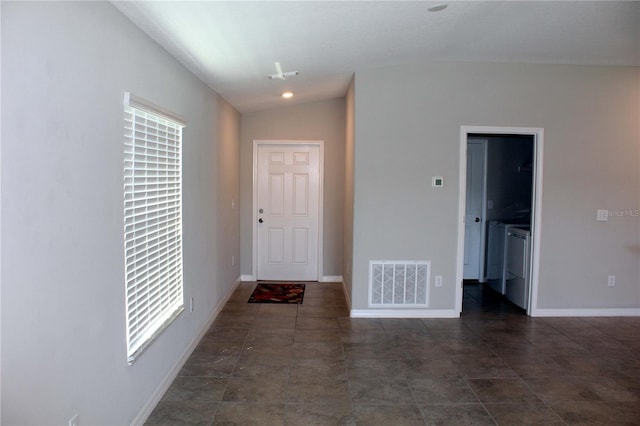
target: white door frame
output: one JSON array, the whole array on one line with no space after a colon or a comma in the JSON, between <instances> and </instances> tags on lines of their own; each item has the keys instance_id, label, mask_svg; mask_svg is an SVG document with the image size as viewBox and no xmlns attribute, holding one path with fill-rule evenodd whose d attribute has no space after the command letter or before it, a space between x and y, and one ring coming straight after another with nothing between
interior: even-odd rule
<instances>
[{"instance_id":1,"label":"white door frame","mask_svg":"<svg viewBox=\"0 0 640 426\"><path fill-rule=\"evenodd\" d=\"M320 140L253 140L253 182L252 219L253 223L252 228L252 277L254 281L258 276L258 230L257 226L258 220L258 193L257 189L258 169L258 147L268 145L315 145L319 147L319 171L318 216L318 275L317 280L322 282L323 272L323 201L324 167L324 141Z\"/></svg>"},{"instance_id":2,"label":"white door frame","mask_svg":"<svg viewBox=\"0 0 640 426\"><path fill-rule=\"evenodd\" d=\"M464 220L466 196L466 147L469 134L508 134L529 135L534 137L534 175L532 195L533 207L531 221L532 242L529 299L527 314L531 316L536 316L537 312L539 281L539 267L542 225L541 220L543 181L542 171L543 165L544 128L508 127L474 126L461 126L460 137L460 153L459 168L460 188L458 228L458 239L456 273L456 310L460 315L462 311L463 285L464 247Z\"/></svg>"}]
</instances>

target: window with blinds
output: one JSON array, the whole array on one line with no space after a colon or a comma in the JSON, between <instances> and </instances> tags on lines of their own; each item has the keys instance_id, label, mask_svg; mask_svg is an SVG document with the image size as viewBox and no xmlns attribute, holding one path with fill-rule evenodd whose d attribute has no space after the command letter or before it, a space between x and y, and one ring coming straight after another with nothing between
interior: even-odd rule
<instances>
[{"instance_id":1,"label":"window with blinds","mask_svg":"<svg viewBox=\"0 0 640 426\"><path fill-rule=\"evenodd\" d=\"M183 121L155 106L126 93L124 108L124 240L125 248L127 351L128 360L131 364L136 358L184 309L183 298L182 233L181 149Z\"/></svg>"}]
</instances>

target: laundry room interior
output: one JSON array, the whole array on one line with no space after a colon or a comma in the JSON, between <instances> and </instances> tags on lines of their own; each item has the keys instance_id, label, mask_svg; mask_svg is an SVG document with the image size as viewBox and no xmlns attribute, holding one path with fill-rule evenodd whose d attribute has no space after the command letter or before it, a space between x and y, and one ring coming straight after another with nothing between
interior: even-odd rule
<instances>
[{"instance_id":1,"label":"laundry room interior","mask_svg":"<svg viewBox=\"0 0 640 426\"><path fill-rule=\"evenodd\" d=\"M467 203L477 204L476 211L480 218L471 216L467 221L473 220L480 225L475 232L472 227L466 227L467 231L479 233L475 238L467 236L464 243L471 245L464 250L469 253L470 264L465 263L465 285L481 285L487 289L498 294L522 310L523 314L529 310L531 271L531 257L533 241L532 225L533 221L532 213L535 166L535 135L478 134L469 134L467 140L468 145L467 180ZM480 157L476 162L471 159L473 155ZM472 171L478 164L481 171ZM471 183L480 176L481 182ZM471 145L476 146L472 154ZM468 206L467 212L474 207Z\"/></svg>"}]
</instances>

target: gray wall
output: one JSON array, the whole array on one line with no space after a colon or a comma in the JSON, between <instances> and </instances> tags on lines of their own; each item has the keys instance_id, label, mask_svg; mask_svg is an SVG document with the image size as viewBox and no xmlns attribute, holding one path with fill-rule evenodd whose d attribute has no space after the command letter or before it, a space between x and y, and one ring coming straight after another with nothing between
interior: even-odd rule
<instances>
[{"instance_id":1,"label":"gray wall","mask_svg":"<svg viewBox=\"0 0 640 426\"><path fill-rule=\"evenodd\" d=\"M242 275L252 275L252 248L253 140L324 140L324 232L323 236L324 276L342 276L343 246L344 173L345 119L345 100L340 98L330 100L291 106L263 111L243 114L241 120L241 179L241 267Z\"/></svg>"},{"instance_id":2,"label":"gray wall","mask_svg":"<svg viewBox=\"0 0 640 426\"><path fill-rule=\"evenodd\" d=\"M127 425L151 407L192 343L205 328L240 272L218 266L233 251L240 255L237 231L239 216L218 203L238 195L238 114L107 2L18 3L2 2L2 174L1 305L2 323L2 424L65 424L77 412L80 424ZM195 312L186 311L129 367L126 356L123 227L123 91L127 90L186 118L183 153L184 282L185 298L195 297ZM232 226L228 234L222 224ZM222 257L220 249L231 250ZM216 167L225 163L224 171Z\"/></svg>"},{"instance_id":3,"label":"gray wall","mask_svg":"<svg viewBox=\"0 0 640 426\"><path fill-rule=\"evenodd\" d=\"M228 102L218 95L217 124L217 137L210 139L217 142L217 161L208 167L217 172L217 187L219 192L216 197L216 229L218 233L216 250L217 256L217 283L223 284L232 283L239 278L240 274L240 137L240 115ZM214 297L218 300L226 295L227 289L226 285L216 286L217 291Z\"/></svg>"},{"instance_id":4,"label":"gray wall","mask_svg":"<svg viewBox=\"0 0 640 426\"><path fill-rule=\"evenodd\" d=\"M353 279L352 302L355 309L367 309L368 260L432 260L432 275L444 275L444 287L431 289L431 309L454 309L459 190L460 125L543 127L545 132L539 308L638 308L640 304L638 251L640 230L638 216L615 217L606 223L595 222L596 209L634 210L639 208L640 72L638 68L486 63L448 63L444 62L358 71L355 80L355 178ZM433 175L444 175L445 187L436 191L429 186ZM618 281L614 288L606 286L607 274L616 274Z\"/></svg>"},{"instance_id":5,"label":"gray wall","mask_svg":"<svg viewBox=\"0 0 640 426\"><path fill-rule=\"evenodd\" d=\"M353 233L354 207L354 167L355 163L354 159L355 127L354 119L355 109L354 101L355 97L355 87L353 79L345 96L346 104L346 114L345 153L344 157L345 165L345 188L344 211L344 228L343 245L344 249L343 272L343 281L345 285L349 304L351 299L352 285L353 244L354 237Z\"/></svg>"}]
</instances>

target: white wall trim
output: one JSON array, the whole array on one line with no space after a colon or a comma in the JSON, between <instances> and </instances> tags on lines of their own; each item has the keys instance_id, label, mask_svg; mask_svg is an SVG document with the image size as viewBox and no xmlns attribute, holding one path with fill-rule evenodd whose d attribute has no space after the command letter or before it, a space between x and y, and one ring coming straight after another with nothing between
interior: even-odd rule
<instances>
[{"instance_id":1,"label":"white wall trim","mask_svg":"<svg viewBox=\"0 0 640 426\"><path fill-rule=\"evenodd\" d=\"M335 282L342 283L343 281L343 277L341 276L336 276L322 276L319 281L320 282Z\"/></svg>"},{"instance_id":2,"label":"white wall trim","mask_svg":"<svg viewBox=\"0 0 640 426\"><path fill-rule=\"evenodd\" d=\"M195 349L201 340L207 332L217 317L220 312L236 289L242 280L238 277L235 281L230 289L214 310L212 314L198 334L186 348L178 359L174 366L166 375L147 403L142 408L131 423L132 426L143 425L165 393Z\"/></svg>"},{"instance_id":3,"label":"white wall trim","mask_svg":"<svg viewBox=\"0 0 640 426\"><path fill-rule=\"evenodd\" d=\"M640 308L610 308L600 309L596 308L564 309L558 309L552 308L550 309L538 309L532 310L531 316L536 317L617 317L640 316Z\"/></svg>"},{"instance_id":4,"label":"white wall trim","mask_svg":"<svg viewBox=\"0 0 640 426\"><path fill-rule=\"evenodd\" d=\"M373 309L361 310L350 310L350 318L460 318L460 313L455 310L448 309L444 310L407 309Z\"/></svg>"},{"instance_id":5,"label":"white wall trim","mask_svg":"<svg viewBox=\"0 0 640 426\"><path fill-rule=\"evenodd\" d=\"M318 282L335 282L342 283L343 281L343 276L339 275L334 275L336 276L321 276ZM241 281L256 281L256 276L247 274L245 275L241 275L240 278Z\"/></svg>"},{"instance_id":6,"label":"white wall trim","mask_svg":"<svg viewBox=\"0 0 640 426\"><path fill-rule=\"evenodd\" d=\"M323 222L324 200L324 140L253 140L253 158L252 211L252 276L257 278L258 268L258 253L257 222L258 218L257 207L258 203L257 196L257 177L258 159L257 157L259 145L317 145L319 148L319 188L318 229L318 281L321 281L323 270L323 251L324 231Z\"/></svg>"},{"instance_id":7,"label":"white wall trim","mask_svg":"<svg viewBox=\"0 0 640 426\"><path fill-rule=\"evenodd\" d=\"M532 243L530 286L529 301L527 312L531 316L537 309L539 286L540 250L541 245L543 176L542 177L543 165L544 128L514 127L470 126L461 126L460 135L460 155L459 166L460 186L459 191L460 197L458 203L459 207L457 256L456 265L456 286L455 309L458 313L462 313L464 249L464 220L466 193L466 144L469 133L482 134L511 134L530 135L534 137L534 163L533 208L531 221Z\"/></svg>"}]
</instances>

